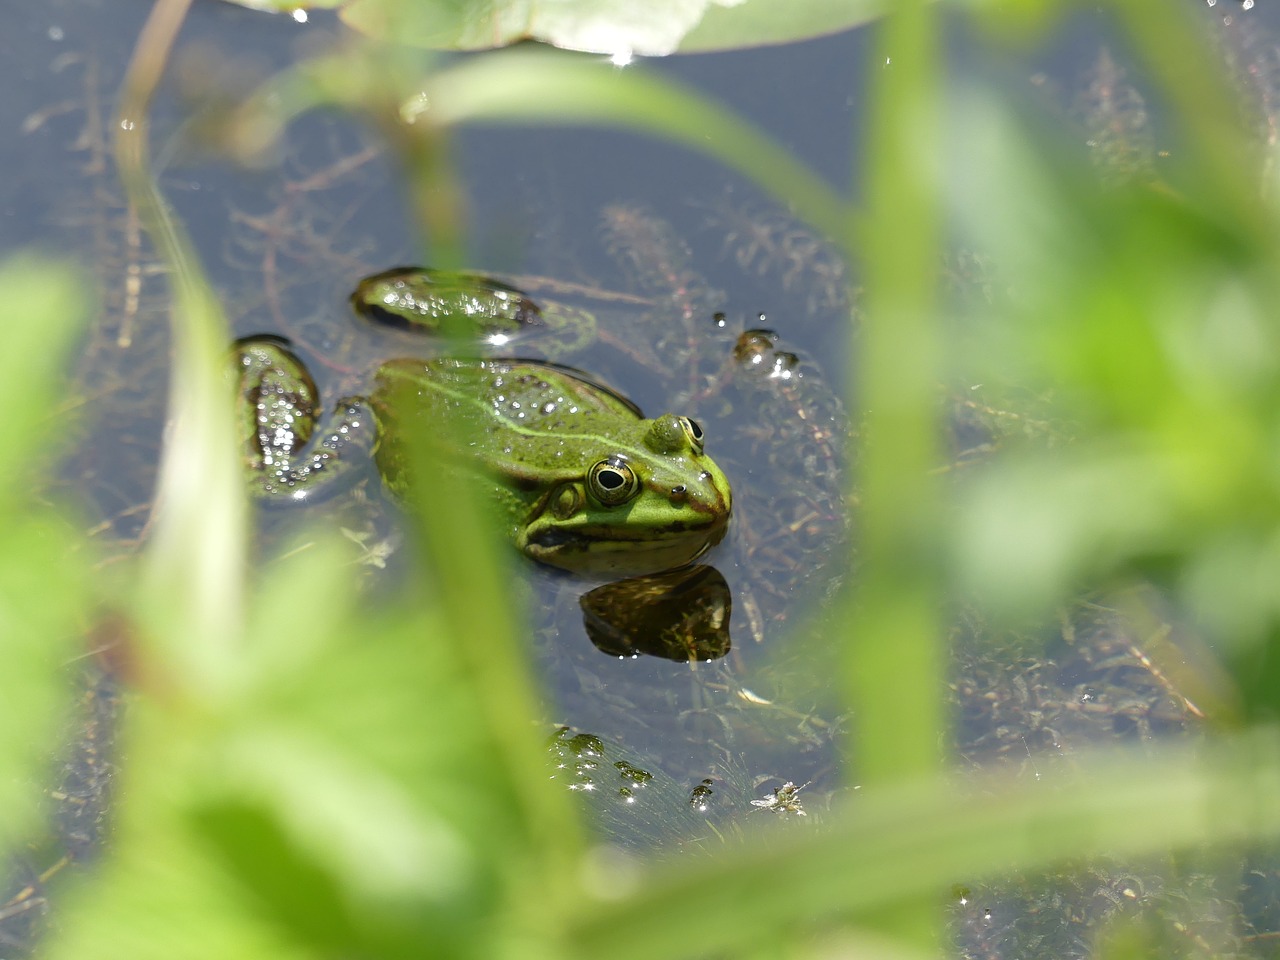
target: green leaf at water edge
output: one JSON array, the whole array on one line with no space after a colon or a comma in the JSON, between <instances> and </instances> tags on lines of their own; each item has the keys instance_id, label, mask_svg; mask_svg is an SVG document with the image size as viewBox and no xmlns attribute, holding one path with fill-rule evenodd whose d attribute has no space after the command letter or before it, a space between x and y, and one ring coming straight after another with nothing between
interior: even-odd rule
<instances>
[{"instance_id":1,"label":"green leaf at water edge","mask_svg":"<svg viewBox=\"0 0 1280 960\"><path fill-rule=\"evenodd\" d=\"M340 13L347 24L377 39L434 49L476 50L504 46L533 38L565 49L614 55L658 56L678 52L720 50L782 43L832 33L873 20L892 7L886 0L792 0L783 6L771 0L504 0L349 0Z\"/></svg>"}]
</instances>

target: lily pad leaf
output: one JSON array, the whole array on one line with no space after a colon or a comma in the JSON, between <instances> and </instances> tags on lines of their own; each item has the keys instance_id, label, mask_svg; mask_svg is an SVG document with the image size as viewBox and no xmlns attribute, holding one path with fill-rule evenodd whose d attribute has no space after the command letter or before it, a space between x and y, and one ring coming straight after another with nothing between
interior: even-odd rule
<instances>
[{"instance_id":1,"label":"lily pad leaf","mask_svg":"<svg viewBox=\"0 0 1280 960\"><path fill-rule=\"evenodd\" d=\"M273 13L280 13L293 14L296 10L331 8L340 6L345 0L226 0L229 2L252 9Z\"/></svg>"},{"instance_id":2,"label":"lily pad leaf","mask_svg":"<svg viewBox=\"0 0 1280 960\"><path fill-rule=\"evenodd\" d=\"M433 49L477 50L498 47L533 38L561 48L625 57L634 54L650 56L781 43L835 32L872 20L888 10L888 0L790 0L783 16L778 5L768 0L349 0L340 12L346 24L372 37Z\"/></svg>"},{"instance_id":3,"label":"lily pad leaf","mask_svg":"<svg viewBox=\"0 0 1280 960\"><path fill-rule=\"evenodd\" d=\"M768 0L745 0L737 5L708 5L701 20L680 42L678 52L687 53L735 49L793 42L832 34L857 27L886 15L894 8L891 0L789 0L785 5Z\"/></svg>"}]
</instances>

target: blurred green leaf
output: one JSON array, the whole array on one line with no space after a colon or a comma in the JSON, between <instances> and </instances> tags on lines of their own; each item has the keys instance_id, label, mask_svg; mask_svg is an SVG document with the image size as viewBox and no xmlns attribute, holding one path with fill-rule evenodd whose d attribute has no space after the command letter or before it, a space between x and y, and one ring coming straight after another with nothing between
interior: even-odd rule
<instances>
[{"instance_id":1,"label":"blurred green leaf","mask_svg":"<svg viewBox=\"0 0 1280 960\"><path fill-rule=\"evenodd\" d=\"M29 255L11 257L0 264L0 290L3 296L7 348L0 353L0 402L5 410L22 409L30 414L5 417L5 456L0 459L0 503L28 498L36 481L33 468L46 467L61 438L71 435L64 422L68 400L64 376L70 351L82 329L87 307L82 276L65 264Z\"/></svg>"},{"instance_id":2,"label":"blurred green leaf","mask_svg":"<svg viewBox=\"0 0 1280 960\"><path fill-rule=\"evenodd\" d=\"M51 773L51 758L64 750L72 688L65 666L80 652L87 627L87 581L82 550L66 525L51 508L30 506L25 517L0 510L6 533L0 551L0 635L3 639L4 668L0 678L0 794L6 815L0 819L0 852L8 851L20 841L29 839L39 818L40 787Z\"/></svg>"},{"instance_id":3,"label":"blurred green leaf","mask_svg":"<svg viewBox=\"0 0 1280 960\"><path fill-rule=\"evenodd\" d=\"M123 777L128 789L114 811L113 849L91 876L81 876L77 885L66 892L66 915L43 950L50 957L102 958L144 960L180 956L200 960L299 958L315 956L283 929L246 905L243 891L221 858L211 856L206 840L188 828L180 798L188 790L191 770L199 765L199 743L187 738L192 728L140 697L129 713L125 740L130 761Z\"/></svg>"},{"instance_id":4,"label":"blurred green leaf","mask_svg":"<svg viewBox=\"0 0 1280 960\"><path fill-rule=\"evenodd\" d=\"M1055 446L1017 445L966 484L955 567L967 586L999 607L1042 608L1072 592L1120 576L1180 577L1197 568L1223 537L1238 544L1247 530L1267 540L1280 525L1280 493L1275 489L1272 444L1280 381L1274 325L1267 319L1275 294L1273 244L1258 244L1253 223L1235 219L1215 199L1218 188L1191 181L1181 193L1166 185L1140 182L1105 187L1063 137L1044 131L1034 145L1003 98L989 91L960 99L955 164L959 219L972 242L992 254L1003 293L960 327L956 347L967 383L1014 383L1052 398L1053 415L1066 433ZM1209 625L1240 621L1240 609L1216 605L1202 587L1196 607Z\"/></svg>"},{"instance_id":5,"label":"blurred green leaf","mask_svg":"<svg viewBox=\"0 0 1280 960\"><path fill-rule=\"evenodd\" d=\"M312 861L284 833L272 812L244 803L212 803L195 814L195 825L219 850L229 871L240 880L251 899L250 907L264 923L281 926L291 939L315 953L358 951L362 946L351 908L342 895L340 878Z\"/></svg>"},{"instance_id":6,"label":"blurred green leaf","mask_svg":"<svg viewBox=\"0 0 1280 960\"><path fill-rule=\"evenodd\" d=\"M127 733L132 777L118 807L119 881L130 889L104 898L100 889L78 912L61 947L69 955L100 955L94 944L115 942L121 917L152 897L197 929L222 921L228 926L213 942L228 950L228 938L243 938L250 956L264 936L288 950L330 948L373 956L413 955L413 945L431 940L436 956L491 955L485 946L531 920L522 913L533 888L551 880L533 858L532 826L522 818L522 793L553 790L527 711L512 703L505 717L495 717L455 636L423 605L393 605L373 619L352 604L355 589L340 544L322 539L271 565L253 600L240 672L218 686L187 688L198 696L182 699L177 688L130 713ZM538 772L535 783L514 781L500 722L529 736L528 768ZM145 955L173 947L166 923L153 923L149 936L131 944ZM298 589L305 584L307 597L325 596L324 616L310 616L297 606ZM151 861L186 863L190 876L179 884ZM538 842L573 847L571 837L551 836ZM570 893L569 877L557 880Z\"/></svg>"},{"instance_id":7,"label":"blurred green leaf","mask_svg":"<svg viewBox=\"0 0 1280 960\"><path fill-rule=\"evenodd\" d=\"M768 0L496 0L350 0L342 7L341 17L350 26L376 39L434 49L476 50L504 46L533 38L565 49L621 56L659 56L677 52L717 50L787 42L835 32L875 19L892 7L886 0L790 0L784 18Z\"/></svg>"},{"instance_id":8,"label":"blurred green leaf","mask_svg":"<svg viewBox=\"0 0 1280 960\"><path fill-rule=\"evenodd\" d=\"M0 300L8 314L9 346L0 355L0 409L5 410L6 454L0 461L0 520L5 532L0 544L0 630L5 662L0 675L0 806L0 851L6 852L33 833L40 817L40 787L51 773L51 758L62 751L72 687L65 666L81 651L88 628L87 552L68 520L45 499L43 468L47 468L62 438L70 434L65 373L69 351L85 320L82 277L65 265L31 256L18 256L0 263Z\"/></svg>"}]
</instances>

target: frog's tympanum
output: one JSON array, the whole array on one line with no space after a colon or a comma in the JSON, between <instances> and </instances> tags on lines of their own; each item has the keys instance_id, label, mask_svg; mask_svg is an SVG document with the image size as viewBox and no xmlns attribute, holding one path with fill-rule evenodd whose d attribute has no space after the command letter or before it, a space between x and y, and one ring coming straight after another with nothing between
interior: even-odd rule
<instances>
[{"instance_id":1,"label":"frog's tympanum","mask_svg":"<svg viewBox=\"0 0 1280 960\"><path fill-rule=\"evenodd\" d=\"M378 367L367 395L339 400L331 425L317 433L318 392L302 363L278 337L254 337L238 341L236 348L244 412L242 432L253 492L262 500L303 500L326 488L369 448L388 489L400 494L410 481L403 436L417 429L445 438L442 451L449 466L491 487L514 545L533 560L583 574L630 576L678 568L695 560L724 537L732 503L728 480L704 451L703 431L694 420L671 413L647 420L632 402L573 369L541 361L481 358L394 359ZM563 313L544 311L517 290L485 278L400 268L363 281L352 300L361 314L402 326L460 334L450 327L468 326L474 341L504 344L541 328L562 329Z\"/></svg>"}]
</instances>

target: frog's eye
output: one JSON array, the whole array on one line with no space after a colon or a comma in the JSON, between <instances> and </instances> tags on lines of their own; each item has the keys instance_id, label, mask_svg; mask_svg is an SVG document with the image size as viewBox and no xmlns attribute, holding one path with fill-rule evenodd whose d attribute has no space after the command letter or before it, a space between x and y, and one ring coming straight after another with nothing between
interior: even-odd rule
<instances>
[{"instance_id":1,"label":"frog's eye","mask_svg":"<svg viewBox=\"0 0 1280 960\"><path fill-rule=\"evenodd\" d=\"M691 418L685 417L680 417L679 422L686 434L695 453L702 454L704 447L704 433L699 423Z\"/></svg>"},{"instance_id":2,"label":"frog's eye","mask_svg":"<svg viewBox=\"0 0 1280 960\"><path fill-rule=\"evenodd\" d=\"M656 453L664 455L681 455L691 452L697 456L703 453L704 434L700 425L690 418L668 413L654 420L645 435L644 440L645 446Z\"/></svg>"},{"instance_id":3,"label":"frog's eye","mask_svg":"<svg viewBox=\"0 0 1280 960\"><path fill-rule=\"evenodd\" d=\"M590 469L587 476L588 488L592 496L605 506L616 506L624 503L636 496L640 488L640 480L624 457L614 456L595 463Z\"/></svg>"}]
</instances>

